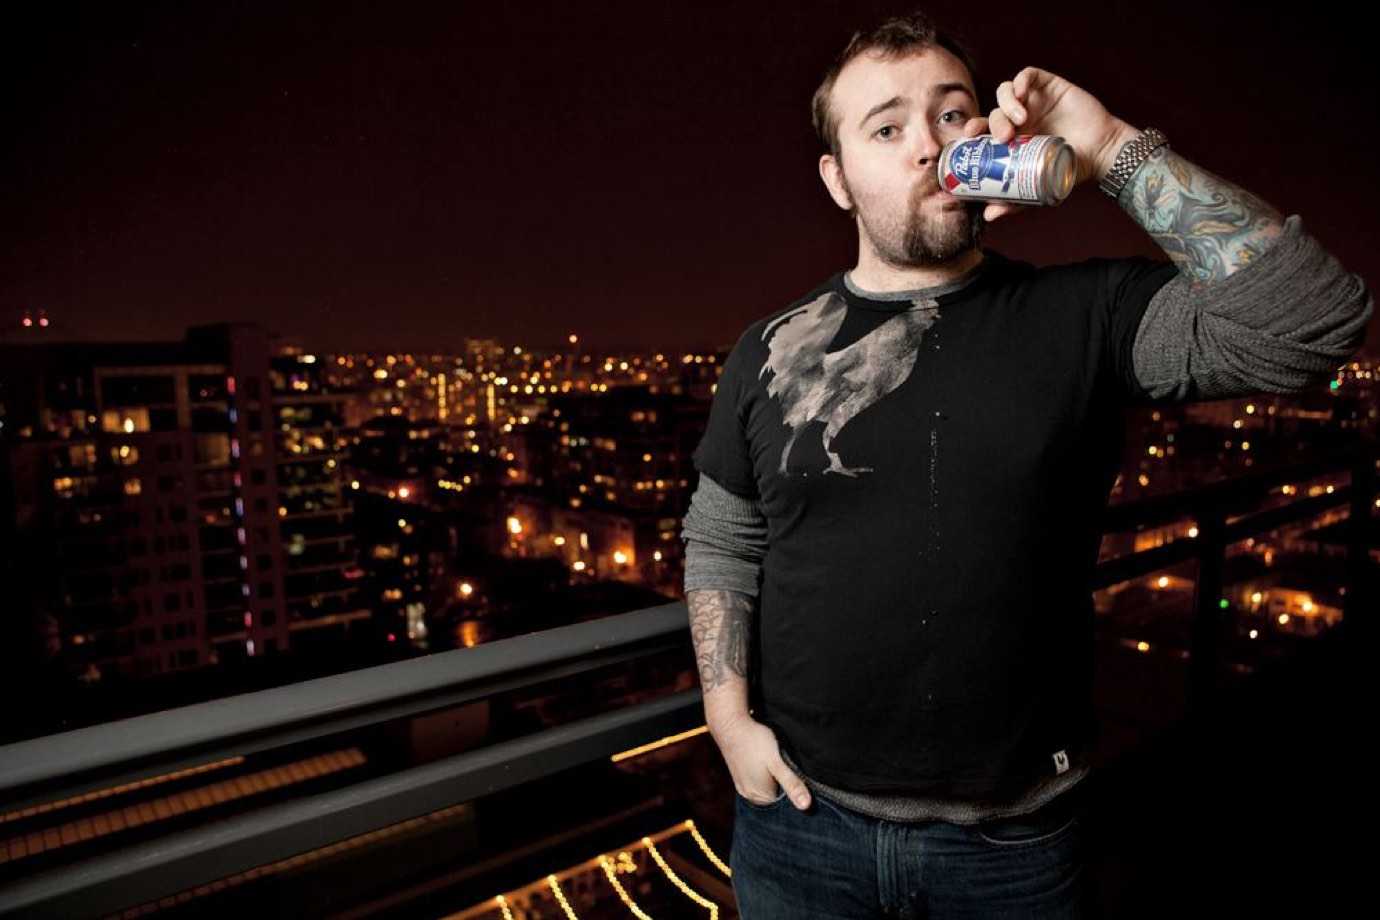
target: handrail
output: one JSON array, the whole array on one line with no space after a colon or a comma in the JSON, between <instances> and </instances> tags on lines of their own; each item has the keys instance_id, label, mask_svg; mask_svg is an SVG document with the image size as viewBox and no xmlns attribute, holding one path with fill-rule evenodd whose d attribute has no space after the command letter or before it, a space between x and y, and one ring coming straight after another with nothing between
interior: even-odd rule
<instances>
[{"instance_id":1,"label":"handrail","mask_svg":"<svg viewBox=\"0 0 1380 920\"><path fill-rule=\"evenodd\" d=\"M0 746L0 801L12 808L52 797L59 788L65 796L228 756L254 752L454 705L685 645L688 614L684 602L674 603L512 637L476 646L241 694Z\"/></svg>"},{"instance_id":2,"label":"handrail","mask_svg":"<svg viewBox=\"0 0 1380 920\"><path fill-rule=\"evenodd\" d=\"M674 735L702 724L702 702L697 688L598 715L333 790L298 798L133 845L87 860L74 867L59 867L0 889L0 915L59 917L103 915L355 836L509 788L637 746L651 733Z\"/></svg>"}]
</instances>

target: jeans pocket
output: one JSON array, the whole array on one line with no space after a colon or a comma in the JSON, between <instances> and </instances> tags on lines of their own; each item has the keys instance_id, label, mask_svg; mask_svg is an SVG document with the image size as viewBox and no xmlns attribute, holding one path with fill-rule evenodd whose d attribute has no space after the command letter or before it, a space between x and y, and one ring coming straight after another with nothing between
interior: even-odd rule
<instances>
[{"instance_id":1,"label":"jeans pocket","mask_svg":"<svg viewBox=\"0 0 1380 920\"><path fill-rule=\"evenodd\" d=\"M974 826L975 832L980 839L993 846L1012 847L1030 846L1051 842L1065 835L1080 820L1080 813L1061 808L1044 814L1039 811L1031 814L986 820Z\"/></svg>"},{"instance_id":2,"label":"jeans pocket","mask_svg":"<svg viewBox=\"0 0 1380 920\"><path fill-rule=\"evenodd\" d=\"M786 797L786 790L782 788L780 794L772 801L765 803L759 803L748 799L735 789L735 798L749 808L756 809L769 809L783 801Z\"/></svg>"}]
</instances>

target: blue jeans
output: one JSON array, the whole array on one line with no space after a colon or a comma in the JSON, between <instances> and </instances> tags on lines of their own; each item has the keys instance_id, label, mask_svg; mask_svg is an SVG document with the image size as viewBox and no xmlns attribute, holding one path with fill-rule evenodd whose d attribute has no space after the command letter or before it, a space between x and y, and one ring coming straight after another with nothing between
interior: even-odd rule
<instances>
[{"instance_id":1,"label":"blue jeans","mask_svg":"<svg viewBox=\"0 0 1380 920\"><path fill-rule=\"evenodd\" d=\"M1086 799L1079 784L1033 813L966 826L941 821L893 822L856 812L811 791L811 804L803 812L782 795L771 804L755 804L735 792L735 821L730 852L732 884L742 920L860 920L864 918L904 918L908 920L946 920L950 918L1087 918L1095 915L1090 899L1094 894L1085 869Z\"/></svg>"}]
</instances>

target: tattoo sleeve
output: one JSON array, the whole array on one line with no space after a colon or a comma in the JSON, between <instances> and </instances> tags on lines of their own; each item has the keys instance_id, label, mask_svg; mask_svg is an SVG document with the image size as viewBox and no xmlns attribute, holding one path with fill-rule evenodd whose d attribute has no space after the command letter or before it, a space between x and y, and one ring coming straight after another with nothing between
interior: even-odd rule
<instances>
[{"instance_id":1,"label":"tattoo sleeve","mask_svg":"<svg viewBox=\"0 0 1380 920\"><path fill-rule=\"evenodd\" d=\"M1258 257L1280 236L1285 221L1280 213L1260 198L1181 158L1167 146L1161 146L1142 162L1118 196L1117 204L1144 228L1195 287L1223 279Z\"/></svg>"},{"instance_id":2,"label":"tattoo sleeve","mask_svg":"<svg viewBox=\"0 0 1380 920\"><path fill-rule=\"evenodd\" d=\"M716 698L715 707L737 712L740 703L742 715L748 712L747 678L752 618L756 607L756 598L738 591L705 589L688 591L686 595L691 635L695 650L701 686L707 702L710 694L727 685L738 684L737 691Z\"/></svg>"}]
</instances>

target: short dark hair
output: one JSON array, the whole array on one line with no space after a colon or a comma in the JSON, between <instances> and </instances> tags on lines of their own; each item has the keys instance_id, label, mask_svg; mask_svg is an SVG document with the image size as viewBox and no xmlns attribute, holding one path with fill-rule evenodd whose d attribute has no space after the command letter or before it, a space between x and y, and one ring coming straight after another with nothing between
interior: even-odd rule
<instances>
[{"instance_id":1,"label":"short dark hair","mask_svg":"<svg viewBox=\"0 0 1380 920\"><path fill-rule=\"evenodd\" d=\"M881 50L884 57L896 59L937 47L950 51L964 65L973 81L980 113L990 109L986 101L993 97L979 78L973 57L961 39L954 34L940 30L929 16L920 9L910 13L890 18L867 32L855 32L848 44L826 72L812 99L812 112L814 129L822 145L837 159L841 159L841 146L839 138L839 116L831 108L830 97L838 75L849 61L865 52Z\"/></svg>"}]
</instances>

